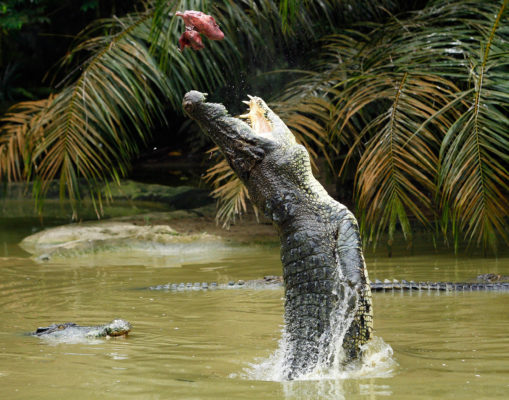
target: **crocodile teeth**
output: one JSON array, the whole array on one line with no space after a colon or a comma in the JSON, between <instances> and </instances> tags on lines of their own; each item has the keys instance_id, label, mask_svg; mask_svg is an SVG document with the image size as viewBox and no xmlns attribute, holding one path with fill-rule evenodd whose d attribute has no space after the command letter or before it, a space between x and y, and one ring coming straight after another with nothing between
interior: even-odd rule
<instances>
[{"instance_id":1,"label":"crocodile teeth","mask_svg":"<svg viewBox=\"0 0 509 400\"><path fill-rule=\"evenodd\" d=\"M242 102L247 105L250 106L250 101L246 100L243 100Z\"/></svg>"},{"instance_id":2,"label":"crocodile teeth","mask_svg":"<svg viewBox=\"0 0 509 400\"><path fill-rule=\"evenodd\" d=\"M250 100L253 100L255 97L248 94L249 95L247 95Z\"/></svg>"},{"instance_id":3,"label":"crocodile teeth","mask_svg":"<svg viewBox=\"0 0 509 400\"><path fill-rule=\"evenodd\" d=\"M249 116L249 114L243 114L238 116L240 117L238 118L247 119Z\"/></svg>"}]
</instances>

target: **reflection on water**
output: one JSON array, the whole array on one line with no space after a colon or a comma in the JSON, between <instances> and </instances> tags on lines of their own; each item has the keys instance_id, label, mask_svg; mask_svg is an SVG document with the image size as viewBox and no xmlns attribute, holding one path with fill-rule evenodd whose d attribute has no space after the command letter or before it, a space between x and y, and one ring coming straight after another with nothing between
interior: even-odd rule
<instances>
[{"instance_id":1,"label":"reflection on water","mask_svg":"<svg viewBox=\"0 0 509 400\"><path fill-rule=\"evenodd\" d=\"M373 295L376 339L368 350L368 361L360 368L344 371L323 371L323 375L295 382L279 382L270 379L270 370L264 366L276 352L281 335L283 318L283 290L256 290L170 293L135 289L167 282L221 281L255 278L280 273L279 251L275 248L255 248L249 252L227 254L208 263L183 262L179 268L159 268L139 257L134 264L116 265L107 257L97 257L86 266L63 259L53 263L35 263L15 244L25 235L31 233L31 225L4 224L0 233L0 399L106 398L111 399L254 399L263 398L286 399L452 399L509 398L509 338L507 334L509 294L505 293L377 293ZM399 278L419 280L467 280L481 273L494 272L509 275L509 258L505 256L498 259L460 258L430 252L410 257L366 257L371 278ZM56 322L75 322L81 325L106 323L116 318L128 319L134 327L127 339L96 340L79 343L51 344L23 333ZM165 266L172 267L172 260L167 260Z\"/></svg>"},{"instance_id":2,"label":"reflection on water","mask_svg":"<svg viewBox=\"0 0 509 400\"><path fill-rule=\"evenodd\" d=\"M362 383L364 381L353 379L326 379L311 381L295 381L282 383L284 399L310 399L339 400L344 400L352 398L353 396L361 398L371 399L375 399L380 397L389 396L393 394L389 385L377 384L373 380Z\"/></svg>"}]
</instances>

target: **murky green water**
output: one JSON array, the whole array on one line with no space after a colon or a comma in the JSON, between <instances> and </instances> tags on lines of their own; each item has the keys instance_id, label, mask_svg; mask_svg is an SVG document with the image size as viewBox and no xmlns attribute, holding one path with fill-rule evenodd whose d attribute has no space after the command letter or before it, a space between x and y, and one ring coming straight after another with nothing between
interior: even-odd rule
<instances>
[{"instance_id":1,"label":"murky green water","mask_svg":"<svg viewBox=\"0 0 509 400\"><path fill-rule=\"evenodd\" d=\"M364 373L344 373L333 379L293 382L256 381L253 371L277 349L281 331L283 307L282 290L172 293L139 290L135 288L173 281L227 281L231 279L247 279L280 273L279 248L255 248L210 261L205 253L202 261L185 262L137 255L128 265L119 265L108 255L96 255L84 264L71 260L58 263L35 263L16 244L23 236L30 233L32 221L17 221L1 224L0 241L0 399L110 399L375 399L379 398L412 399L468 399L509 398L509 293L401 294L374 294L376 336L391 346L394 352L392 360L372 358L374 365ZM471 257L455 258L420 249L421 256L388 258L367 256L371 278L402 278L418 280L465 280L487 272L509 273L509 256L503 256L496 260ZM51 323L71 321L81 324L104 323L116 318L128 319L133 325L132 334L126 339L115 339L76 344L49 343L22 333Z\"/></svg>"}]
</instances>

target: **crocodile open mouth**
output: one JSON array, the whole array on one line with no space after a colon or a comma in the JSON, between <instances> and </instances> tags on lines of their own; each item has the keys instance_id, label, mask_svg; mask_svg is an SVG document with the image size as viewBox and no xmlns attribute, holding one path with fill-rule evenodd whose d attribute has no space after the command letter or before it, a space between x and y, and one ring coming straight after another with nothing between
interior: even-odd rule
<instances>
[{"instance_id":1,"label":"crocodile open mouth","mask_svg":"<svg viewBox=\"0 0 509 400\"><path fill-rule=\"evenodd\" d=\"M268 117L268 108L262 99L258 97L248 95L249 99L250 100L242 101L249 106L248 112L239 116L239 118L246 119L251 128L255 133L255 134L265 136L272 135L273 131L273 127Z\"/></svg>"}]
</instances>

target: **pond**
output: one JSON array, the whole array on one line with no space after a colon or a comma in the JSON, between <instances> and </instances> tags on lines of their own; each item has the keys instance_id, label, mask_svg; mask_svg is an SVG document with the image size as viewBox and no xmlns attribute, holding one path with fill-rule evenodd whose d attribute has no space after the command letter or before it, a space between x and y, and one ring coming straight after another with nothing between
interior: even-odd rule
<instances>
[{"instance_id":1,"label":"pond","mask_svg":"<svg viewBox=\"0 0 509 400\"><path fill-rule=\"evenodd\" d=\"M375 349L369 366L320 379L291 382L270 381L270 358L277 349L283 322L283 290L232 290L174 293L139 289L152 285L170 282L226 281L280 274L279 248L275 246L257 246L211 259L182 259L133 255L128 265L120 265L111 254L95 254L83 263L75 259L46 263L35 262L16 245L22 237L31 233L35 220L0 220L0 399L88 399L92 398L113 399L374 399L382 398L407 399L468 399L509 398L509 293L481 292L453 293L374 293ZM366 255L371 278L467 281L482 273L495 272L509 275L509 258L507 254L491 259L435 253L424 243L412 256ZM53 343L23 334L54 322L75 322L82 325L106 323L115 318L129 319L133 326L132 333L125 339L96 340L82 343Z\"/></svg>"}]
</instances>

